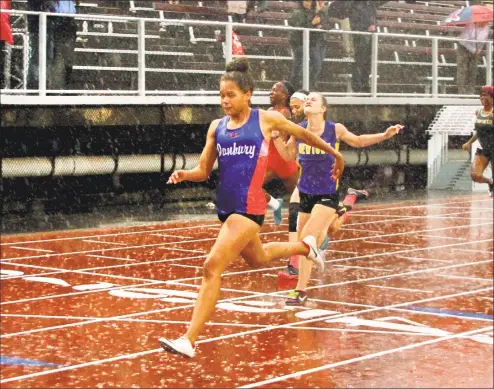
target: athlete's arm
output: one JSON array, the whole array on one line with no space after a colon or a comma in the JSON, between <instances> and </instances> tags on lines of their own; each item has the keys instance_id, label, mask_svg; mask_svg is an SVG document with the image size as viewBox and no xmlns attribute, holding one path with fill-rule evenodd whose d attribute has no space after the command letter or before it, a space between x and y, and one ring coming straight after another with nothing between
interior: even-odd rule
<instances>
[{"instance_id":1,"label":"athlete's arm","mask_svg":"<svg viewBox=\"0 0 494 389\"><path fill-rule=\"evenodd\" d=\"M341 176L344 168L344 163L343 156L329 144L325 142L322 138L314 134L302 127L286 119L279 112L269 112L260 110L261 116L261 123L264 124L263 128L265 128L269 135L269 140L271 137L271 132L279 129L311 146L315 147L335 157L335 163L332 172L334 178L337 179Z\"/></svg>"},{"instance_id":2,"label":"athlete's arm","mask_svg":"<svg viewBox=\"0 0 494 389\"><path fill-rule=\"evenodd\" d=\"M462 149L465 151L471 150L470 149L472 145L478 138L478 136L477 131L474 131L474 133L472 137L465 143L462 145Z\"/></svg>"},{"instance_id":3,"label":"athlete's arm","mask_svg":"<svg viewBox=\"0 0 494 389\"><path fill-rule=\"evenodd\" d=\"M288 107L284 107L281 111L277 111L278 112L280 112L285 118L290 119L291 117L291 113ZM267 110L270 111L276 111L273 107L271 107Z\"/></svg>"},{"instance_id":4,"label":"athlete's arm","mask_svg":"<svg viewBox=\"0 0 494 389\"><path fill-rule=\"evenodd\" d=\"M382 142L393 137L395 135L399 133L399 132L404 126L397 124L388 128L385 132L381 133L361 135L358 136L349 131L344 125L340 123L336 123L335 129L336 133L337 139L344 142L350 146L357 148L365 147Z\"/></svg>"},{"instance_id":5,"label":"athlete's arm","mask_svg":"<svg viewBox=\"0 0 494 389\"><path fill-rule=\"evenodd\" d=\"M198 182L207 180L210 175L215 162L217 158L217 151L215 145L215 131L220 119L212 121L209 127L207 135L206 144L201 154L198 165L194 168L190 170L180 170L174 171L167 182L167 184L176 184L183 181L191 181Z\"/></svg>"},{"instance_id":6,"label":"athlete's arm","mask_svg":"<svg viewBox=\"0 0 494 389\"><path fill-rule=\"evenodd\" d=\"M274 131L272 133L272 139L275 146L282 158L287 161L294 161L297 157L297 150L295 138L291 136L286 143L281 136L275 136Z\"/></svg>"}]
</instances>

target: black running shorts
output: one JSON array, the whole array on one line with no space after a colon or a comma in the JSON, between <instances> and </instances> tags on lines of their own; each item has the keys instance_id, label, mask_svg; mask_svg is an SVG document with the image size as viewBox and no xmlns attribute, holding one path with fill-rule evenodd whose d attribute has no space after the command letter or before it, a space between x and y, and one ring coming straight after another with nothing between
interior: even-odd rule
<instances>
[{"instance_id":1,"label":"black running shorts","mask_svg":"<svg viewBox=\"0 0 494 389\"><path fill-rule=\"evenodd\" d=\"M218 213L218 219L223 223L233 214L237 214L245 217L253 221L260 226L262 226L264 221L264 215L254 215L245 213L235 212L231 212L226 214L222 213Z\"/></svg>"},{"instance_id":2,"label":"black running shorts","mask_svg":"<svg viewBox=\"0 0 494 389\"><path fill-rule=\"evenodd\" d=\"M333 209L338 210L339 194L337 193L321 195L305 194L307 193L300 192L300 212L306 213L310 213L316 204L323 205Z\"/></svg>"}]
</instances>

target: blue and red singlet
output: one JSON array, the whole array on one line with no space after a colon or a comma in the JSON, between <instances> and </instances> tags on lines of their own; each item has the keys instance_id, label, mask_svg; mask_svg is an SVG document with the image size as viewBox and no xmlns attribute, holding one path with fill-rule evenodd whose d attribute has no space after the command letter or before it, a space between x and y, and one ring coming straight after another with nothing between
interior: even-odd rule
<instances>
[{"instance_id":1,"label":"blue and red singlet","mask_svg":"<svg viewBox=\"0 0 494 389\"><path fill-rule=\"evenodd\" d=\"M227 129L229 119L228 115L221 119L215 131L216 145L218 156L219 178L216 193L216 204L218 212L222 214L239 213L254 215L264 215L266 210L266 200L262 188L267 166L269 147L261 130L259 113L258 109L251 109L250 117L244 125L237 129Z\"/></svg>"}]
</instances>

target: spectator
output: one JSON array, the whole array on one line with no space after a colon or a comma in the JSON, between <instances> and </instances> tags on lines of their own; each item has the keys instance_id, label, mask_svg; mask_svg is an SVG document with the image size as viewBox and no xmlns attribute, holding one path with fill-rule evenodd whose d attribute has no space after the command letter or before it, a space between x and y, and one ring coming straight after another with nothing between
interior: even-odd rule
<instances>
[{"instance_id":1,"label":"spectator","mask_svg":"<svg viewBox=\"0 0 494 389\"><path fill-rule=\"evenodd\" d=\"M38 89L39 83L39 19L38 15L28 15L27 19L30 48L29 63L28 67L27 84L27 89ZM56 0L27 0L27 11L46 12L55 12L56 4ZM47 70L53 58L54 48L53 49L54 41L53 37L54 31L54 21L53 17L47 17L47 23L46 46Z\"/></svg>"},{"instance_id":2,"label":"spectator","mask_svg":"<svg viewBox=\"0 0 494 389\"><path fill-rule=\"evenodd\" d=\"M355 55L352 73L352 88L353 92L362 92L367 93L370 91L369 84L369 77L371 70L372 39L370 35L357 34L353 38ZM370 0L351 1L351 11L349 16L350 26L353 31L372 32L376 32L377 10L378 3Z\"/></svg>"},{"instance_id":3,"label":"spectator","mask_svg":"<svg viewBox=\"0 0 494 389\"><path fill-rule=\"evenodd\" d=\"M484 43L475 41L483 41L487 40L489 32L489 26L488 22L483 22L481 23L470 23L465 26L461 35L460 34L460 39L465 39L469 41L459 41L457 49L457 76L458 94L474 94L476 85L477 68L478 58L481 55Z\"/></svg>"},{"instance_id":4,"label":"spectator","mask_svg":"<svg viewBox=\"0 0 494 389\"><path fill-rule=\"evenodd\" d=\"M4 74L4 63L6 44L13 45L13 37L8 13L1 13L0 16L0 89L4 88L9 84L6 81ZM10 0L0 0L0 9L5 10L10 9ZM9 74L9 72L6 73Z\"/></svg>"},{"instance_id":5,"label":"spectator","mask_svg":"<svg viewBox=\"0 0 494 389\"><path fill-rule=\"evenodd\" d=\"M51 77L48 78L49 82L48 85L49 89L65 89L70 81L74 59L77 27L74 17L55 17L54 44L54 49L52 67L50 70ZM76 8L79 4L79 0L57 0L55 12L65 14L76 14Z\"/></svg>"},{"instance_id":6,"label":"spectator","mask_svg":"<svg viewBox=\"0 0 494 389\"><path fill-rule=\"evenodd\" d=\"M255 11L258 13L263 13L267 8L268 7L267 0L248 0L247 3L247 11L246 9L247 14L247 16L250 12ZM255 19L255 22L260 24L264 24L265 22L264 18L261 17L256 15L254 21Z\"/></svg>"},{"instance_id":7,"label":"spectator","mask_svg":"<svg viewBox=\"0 0 494 389\"><path fill-rule=\"evenodd\" d=\"M257 12L264 12L267 8L268 7L267 0L248 0L247 5L247 12L251 12L250 11L255 9L256 7L256 2L257 4Z\"/></svg>"},{"instance_id":8,"label":"spectator","mask_svg":"<svg viewBox=\"0 0 494 389\"><path fill-rule=\"evenodd\" d=\"M355 53L353 43L353 36L350 34L343 34L343 49L346 57L351 58L355 57ZM340 26L341 30L346 31L351 31L350 21L349 18L343 18L345 19L340 19Z\"/></svg>"},{"instance_id":9,"label":"spectator","mask_svg":"<svg viewBox=\"0 0 494 389\"><path fill-rule=\"evenodd\" d=\"M328 15L333 18L340 19L339 23L341 31L351 31L349 16L352 11L351 6L351 2L340 0L329 2ZM350 58L354 58L353 37L351 34L342 34L342 48L344 52L345 57Z\"/></svg>"},{"instance_id":10,"label":"spectator","mask_svg":"<svg viewBox=\"0 0 494 389\"><path fill-rule=\"evenodd\" d=\"M64 89L68 83L72 70L74 55L76 36L76 24L74 18L70 17L63 17L47 16L46 53L47 85L47 89ZM39 85L39 19L37 15L28 15L28 26L30 41L30 58L28 70L28 89L38 89ZM75 14L79 0L28 0L27 6L29 11L57 13Z\"/></svg>"},{"instance_id":11,"label":"spectator","mask_svg":"<svg viewBox=\"0 0 494 389\"><path fill-rule=\"evenodd\" d=\"M301 1L298 8L293 12L290 23L291 27L299 27L321 29L328 29L329 23L327 11L327 7L323 6L321 1ZM322 33L311 33L309 39L309 52L310 62L309 85L309 89L315 89L317 81L321 72L327 48L326 36ZM301 79L303 68L303 31L291 31L290 40L293 56L291 80L291 84L298 90L301 86Z\"/></svg>"},{"instance_id":12,"label":"spectator","mask_svg":"<svg viewBox=\"0 0 494 389\"><path fill-rule=\"evenodd\" d=\"M247 0L237 0L233 1L229 0L227 2L228 12L232 17L232 21L236 23L241 23L245 22L245 20L247 12Z\"/></svg>"}]
</instances>

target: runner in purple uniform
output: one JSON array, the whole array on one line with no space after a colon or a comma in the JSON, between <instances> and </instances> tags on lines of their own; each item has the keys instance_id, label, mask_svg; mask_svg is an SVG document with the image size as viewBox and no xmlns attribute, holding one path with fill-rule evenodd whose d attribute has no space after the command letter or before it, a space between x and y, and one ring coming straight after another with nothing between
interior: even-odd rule
<instances>
[{"instance_id":1,"label":"runner in purple uniform","mask_svg":"<svg viewBox=\"0 0 494 389\"><path fill-rule=\"evenodd\" d=\"M298 216L298 231L300 231L299 239L309 235L317 237L319 246L327 234L328 229L337 216L339 198L337 190L337 182L331 175L328 169L332 162L333 157L316 147L310 146L303 141L290 138L281 154L288 158L296 158L297 154L302 170L301 176L297 187L300 195L300 210ZM349 131L344 125L325 120L327 105L326 99L319 93L312 92L306 99L304 111L308 120L299 124L314 134L321 137L324 141L334 146L338 140L346 143L354 147L363 147L378 143L390 138L398 133L404 127L400 125L392 126L382 133L357 136ZM301 256L300 261L298 284L296 290L290 293L290 298L286 301L286 305L303 305L307 299L306 287L311 273L312 265L305 257Z\"/></svg>"}]
</instances>

